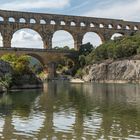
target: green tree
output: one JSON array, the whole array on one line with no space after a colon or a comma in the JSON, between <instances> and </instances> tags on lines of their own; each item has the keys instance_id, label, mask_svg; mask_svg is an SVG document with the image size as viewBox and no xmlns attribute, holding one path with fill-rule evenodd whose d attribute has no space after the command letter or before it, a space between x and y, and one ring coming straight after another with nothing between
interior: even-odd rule
<instances>
[{"instance_id":1,"label":"green tree","mask_svg":"<svg viewBox=\"0 0 140 140\"><path fill-rule=\"evenodd\" d=\"M7 92L10 88L12 83L12 75L10 74L5 74L4 76L0 77L0 86L3 87Z\"/></svg>"},{"instance_id":2,"label":"green tree","mask_svg":"<svg viewBox=\"0 0 140 140\"><path fill-rule=\"evenodd\" d=\"M84 67L86 63L86 60L84 55L80 55L79 58L79 63L80 67Z\"/></svg>"},{"instance_id":3,"label":"green tree","mask_svg":"<svg viewBox=\"0 0 140 140\"><path fill-rule=\"evenodd\" d=\"M81 45L79 51L79 55L85 55L86 56L91 53L93 49L95 49L92 44L89 43Z\"/></svg>"},{"instance_id":4,"label":"green tree","mask_svg":"<svg viewBox=\"0 0 140 140\"><path fill-rule=\"evenodd\" d=\"M1 59L2 60L8 62L12 67L14 71L14 73L19 74L28 73L30 70L29 63L30 65L30 57L25 55L19 56L15 54L6 54L2 56Z\"/></svg>"}]
</instances>

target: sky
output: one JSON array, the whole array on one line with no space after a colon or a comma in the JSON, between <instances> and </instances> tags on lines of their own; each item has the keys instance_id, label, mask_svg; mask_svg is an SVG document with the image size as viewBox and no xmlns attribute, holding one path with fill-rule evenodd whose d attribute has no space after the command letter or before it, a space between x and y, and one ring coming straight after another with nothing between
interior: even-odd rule
<instances>
[{"instance_id":1,"label":"sky","mask_svg":"<svg viewBox=\"0 0 140 140\"><path fill-rule=\"evenodd\" d=\"M71 15L84 16L98 17L105 18L121 19L131 21L136 21L140 22L140 15L139 17L140 9L140 0L0 0L0 9L9 10L27 11L32 12L50 13L59 14ZM12 46L21 47L32 47L36 48L43 47L43 44L39 35L33 31L25 30L20 30L13 35L12 44ZM53 42L53 46L61 46L68 45L73 48L73 41L72 36L68 33L61 31L54 33ZM94 45L98 46L97 45L101 43L100 39L96 34L92 33L88 33L84 36L83 43L89 42L89 41Z\"/></svg>"}]
</instances>

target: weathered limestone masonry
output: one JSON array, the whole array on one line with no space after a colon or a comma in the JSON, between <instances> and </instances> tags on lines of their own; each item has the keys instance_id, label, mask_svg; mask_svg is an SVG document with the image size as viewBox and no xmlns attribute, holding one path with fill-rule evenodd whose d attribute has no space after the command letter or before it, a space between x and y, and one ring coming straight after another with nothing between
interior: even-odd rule
<instances>
[{"instance_id":1,"label":"weathered limestone masonry","mask_svg":"<svg viewBox=\"0 0 140 140\"><path fill-rule=\"evenodd\" d=\"M98 34L102 40L102 42L104 42L111 39L112 35L116 33L120 33L123 35L131 35L136 32L140 30L140 23L136 22L132 22L120 20L111 19L97 18L90 17L74 16L51 14L38 13L24 12L12 11L0 10L0 31L3 38L3 46L0 50L0 56L6 53L15 53L18 55L27 54L37 58L44 66L50 66L50 70L52 71L51 75L54 75L55 72L54 67L55 69L54 64L58 62L66 56L69 57L74 60L77 56L77 52L53 50L52 47L52 38L54 33L59 30L63 30L67 31L72 35L74 40L75 50L79 50L81 43L82 45L83 36L88 32L94 32ZM42 40L44 44L44 50L34 49L11 48L11 41L14 33L19 30L26 28L32 29L39 33L42 38ZM49 64L52 62L53 65Z\"/></svg>"},{"instance_id":2,"label":"weathered limestone masonry","mask_svg":"<svg viewBox=\"0 0 140 140\"><path fill-rule=\"evenodd\" d=\"M15 54L20 56L21 55L28 55L33 57L39 60L43 67L44 67L44 71L46 69L48 70L49 68L49 73L50 77L53 77L55 75L56 71L56 68L57 67L53 66L59 64L61 60L62 60L66 57L72 60L76 63L76 61L78 56L78 52L76 51L65 51L50 49L38 49L22 48L5 48L0 47L0 56L1 56L7 53L11 54Z\"/></svg>"},{"instance_id":3,"label":"weathered limestone masonry","mask_svg":"<svg viewBox=\"0 0 140 140\"><path fill-rule=\"evenodd\" d=\"M136 22L132 22L120 20L111 19L97 18L92 17L72 16L63 15L51 14L38 13L24 12L12 11L0 10L0 30L3 37L3 41L4 47L11 47L11 40L14 33L20 29L27 28L33 29L39 33L44 43L44 48L51 48L52 46L52 38L54 33L58 30L64 30L69 32L73 36L75 43L75 49L77 49L77 51L82 43L82 41L83 37L86 32L94 32L98 34L101 38L103 42L110 39L113 34L116 33L120 33L124 35L130 35L139 30L140 28L140 23Z\"/></svg>"}]
</instances>

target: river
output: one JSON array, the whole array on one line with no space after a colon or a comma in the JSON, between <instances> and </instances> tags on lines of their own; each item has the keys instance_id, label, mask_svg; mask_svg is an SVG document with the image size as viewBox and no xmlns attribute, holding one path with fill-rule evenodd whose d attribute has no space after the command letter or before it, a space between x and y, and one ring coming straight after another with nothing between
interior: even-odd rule
<instances>
[{"instance_id":1,"label":"river","mask_svg":"<svg viewBox=\"0 0 140 140\"><path fill-rule=\"evenodd\" d=\"M75 140L126 140L136 140L140 139L140 85L136 84L95 84L91 83L79 84L72 84L65 82L50 82L44 84L44 90L31 90L19 91L11 92L7 94L0 94L0 139L9 140Z\"/></svg>"}]
</instances>

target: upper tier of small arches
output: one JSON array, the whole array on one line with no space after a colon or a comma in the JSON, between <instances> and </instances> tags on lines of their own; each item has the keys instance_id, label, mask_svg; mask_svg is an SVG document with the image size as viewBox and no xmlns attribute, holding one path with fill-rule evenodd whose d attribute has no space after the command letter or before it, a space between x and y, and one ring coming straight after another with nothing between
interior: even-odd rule
<instances>
[{"instance_id":1,"label":"upper tier of small arches","mask_svg":"<svg viewBox=\"0 0 140 140\"><path fill-rule=\"evenodd\" d=\"M107 29L128 30L136 30L134 31L140 30L140 25L132 23L132 25L130 21L130 25L126 23L129 23L124 21L120 21L124 23L118 23L118 21L115 23L109 23L108 21L104 23L105 22L94 21L93 22L87 21L82 21L78 20L78 22L74 20L66 20L68 21L57 19L58 18L54 19L51 19L47 18L49 19L42 18L38 19L32 18L26 18L22 17L17 19L18 18L11 17L5 18L1 16L0 17L0 23L4 22L8 23L12 23L27 24L35 24L46 25L69 26L73 27L74 26L84 28L96 28Z\"/></svg>"}]
</instances>

